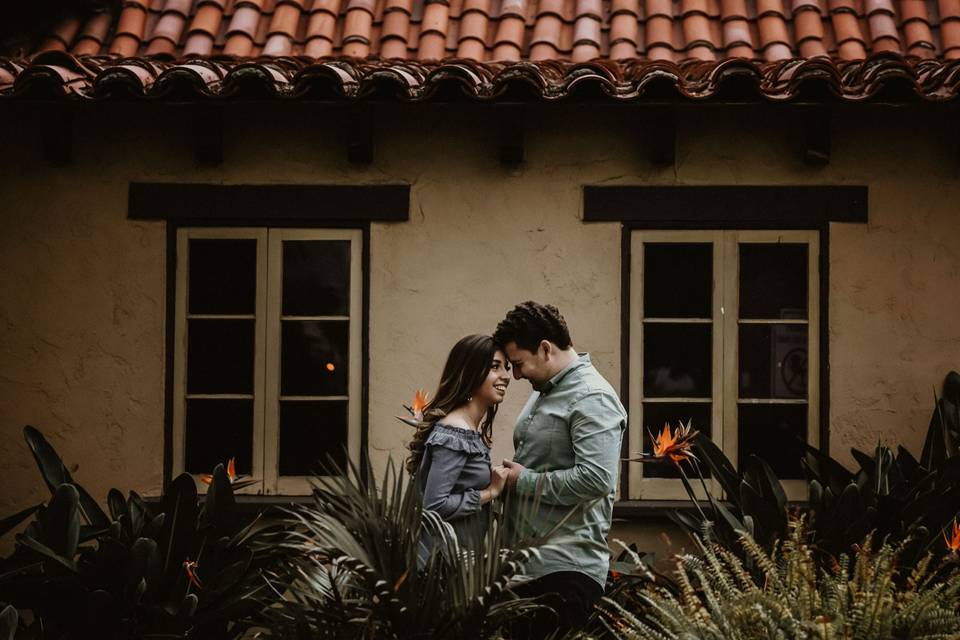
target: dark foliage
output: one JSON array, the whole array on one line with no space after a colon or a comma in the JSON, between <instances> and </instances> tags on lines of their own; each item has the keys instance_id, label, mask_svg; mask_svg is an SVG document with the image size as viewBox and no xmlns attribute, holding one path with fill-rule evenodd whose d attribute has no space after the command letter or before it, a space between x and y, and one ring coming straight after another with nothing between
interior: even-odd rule
<instances>
[{"instance_id":1,"label":"dark foliage","mask_svg":"<svg viewBox=\"0 0 960 640\"><path fill-rule=\"evenodd\" d=\"M148 504L134 491L125 496L114 488L107 494L108 514L72 479L56 452L38 430L28 426L23 433L51 495L50 500L0 521L0 536L34 515L23 533L17 534L14 554L0 560L0 601L13 606L12 615L5 608L0 616L0 628L9 623L19 628L18 638L225 638L236 637L241 628L232 622L250 615L257 605L256 594L266 587L259 570L270 562L270 549L254 552L251 542L268 527L258 520L241 527L230 480L222 465L217 466L204 501L200 502L194 479L186 473L176 478L166 489L160 504ZM28 626L23 621L25 617L33 619Z\"/></svg>"}]
</instances>

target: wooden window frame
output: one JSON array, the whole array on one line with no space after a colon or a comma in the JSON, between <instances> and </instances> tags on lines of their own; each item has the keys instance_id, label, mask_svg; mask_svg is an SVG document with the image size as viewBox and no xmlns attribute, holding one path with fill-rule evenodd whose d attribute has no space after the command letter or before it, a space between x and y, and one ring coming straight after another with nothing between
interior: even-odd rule
<instances>
[{"instance_id":1,"label":"wooden window frame","mask_svg":"<svg viewBox=\"0 0 960 640\"><path fill-rule=\"evenodd\" d=\"M631 418L643 415L643 388L643 325L666 320L643 318L643 242L711 242L713 246L712 357L711 421L713 439L736 467L738 463L738 407L742 404L797 404L789 400L744 400L739 397L738 377L739 295L739 243L802 243L807 245L807 320L802 323L807 325L808 380L807 385L807 443L814 447L820 447L820 318L820 233L812 230L625 230L630 242L629 287L629 340L628 405ZM633 465L628 474L627 491L630 500L684 500L687 496L680 480L665 478L644 478L642 465ZM631 419L628 431L628 449L630 453L642 451L644 429L660 426L639 424L640 420ZM807 484L802 480L782 480L788 499L804 501L807 497ZM719 483L711 478L707 485L714 495L720 495ZM705 499L702 489L694 483L698 498ZM749 320L753 323L773 324L778 322ZM675 401L684 399L670 398L661 401Z\"/></svg>"},{"instance_id":2,"label":"wooden window frame","mask_svg":"<svg viewBox=\"0 0 960 640\"><path fill-rule=\"evenodd\" d=\"M254 407L252 476L261 482L239 490L239 494L286 495L308 495L312 490L309 476L279 476L279 405L281 397L279 384L282 272L282 241L287 240L346 240L350 242L350 314L343 318L349 321L348 435L348 459L355 465L361 464L364 362L363 354L364 300L364 274L363 270L364 234L361 229L351 228L221 227L185 226L176 229L176 260L175 291L172 408L172 476L184 472L185 450L186 353L186 333L189 262L188 242L191 238L255 239L257 243L255 324ZM198 480L198 491L206 489Z\"/></svg>"}]
</instances>

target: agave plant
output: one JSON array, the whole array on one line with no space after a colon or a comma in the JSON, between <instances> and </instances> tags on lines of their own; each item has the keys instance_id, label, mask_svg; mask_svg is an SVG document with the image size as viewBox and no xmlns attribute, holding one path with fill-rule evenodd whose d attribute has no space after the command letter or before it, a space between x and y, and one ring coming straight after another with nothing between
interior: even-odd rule
<instances>
[{"instance_id":1,"label":"agave plant","mask_svg":"<svg viewBox=\"0 0 960 640\"><path fill-rule=\"evenodd\" d=\"M914 567L902 564L900 555L905 546L885 544L875 551L872 536L867 537L852 556L844 555L829 567L820 566L813 551L807 520L802 517L790 521L788 539L768 553L745 532L739 540L744 554L752 560L753 572L732 550L698 536L699 553L680 556L676 561L677 591L653 586L642 592L630 607L605 598L601 617L606 632L616 638L638 639L693 638L706 640L771 639L795 640L836 638L863 640L955 638L960 634L960 612L956 606L960 593L960 574L955 563L935 565L930 554Z\"/></svg>"},{"instance_id":2,"label":"agave plant","mask_svg":"<svg viewBox=\"0 0 960 640\"><path fill-rule=\"evenodd\" d=\"M285 572L270 577L279 600L266 609L260 626L271 630L267 634L301 639L320 638L408 638L461 639L498 637L517 618L541 606L529 599L516 598L510 586L522 576L523 563L538 552L547 539L515 540L503 517L504 504L493 510L486 540L480 548L461 548L451 527L432 512L423 511L415 485L390 462L379 489L368 464L363 472L351 464L345 473L317 478L313 504L285 511L283 532L261 543L285 550ZM435 546L424 568L417 570L418 550L423 533L429 533ZM516 507L531 512L536 509L535 501ZM552 544L577 544L572 540L554 539Z\"/></svg>"},{"instance_id":3,"label":"agave plant","mask_svg":"<svg viewBox=\"0 0 960 640\"><path fill-rule=\"evenodd\" d=\"M3 609L0 628L19 628L18 638L42 637L157 638L197 637L222 638L235 637L243 627L235 623L258 606L253 596L266 586L259 572L269 561L269 551L254 552L249 543L265 525L257 521L244 527L236 512L232 484L223 465L217 465L204 501L201 505L193 478L183 473L168 486L159 505L148 504L134 491L125 496L114 488L107 494L108 515L69 474L58 455L38 430L27 426L24 435L52 495L47 504L34 506L1 521L0 536L31 516L35 516L23 533L17 535L13 555L0 559L0 600L21 611L29 611L33 622L29 627Z\"/></svg>"}]
</instances>

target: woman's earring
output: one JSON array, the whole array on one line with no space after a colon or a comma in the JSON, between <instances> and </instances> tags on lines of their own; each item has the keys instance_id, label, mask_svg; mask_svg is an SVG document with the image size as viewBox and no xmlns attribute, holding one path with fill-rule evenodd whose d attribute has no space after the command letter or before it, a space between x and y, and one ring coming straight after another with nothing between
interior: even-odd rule
<instances>
[{"instance_id":1,"label":"woman's earring","mask_svg":"<svg viewBox=\"0 0 960 640\"><path fill-rule=\"evenodd\" d=\"M467 398L467 402L471 402L472 400L472 395L469 395Z\"/></svg>"}]
</instances>

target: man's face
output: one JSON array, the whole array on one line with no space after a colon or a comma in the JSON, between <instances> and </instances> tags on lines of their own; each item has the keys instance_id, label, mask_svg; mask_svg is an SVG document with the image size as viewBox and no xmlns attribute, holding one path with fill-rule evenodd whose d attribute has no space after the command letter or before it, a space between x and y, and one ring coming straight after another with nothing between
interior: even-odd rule
<instances>
[{"instance_id":1,"label":"man's face","mask_svg":"<svg viewBox=\"0 0 960 640\"><path fill-rule=\"evenodd\" d=\"M520 347L514 342L507 343L504 348L506 356L513 368L513 375L515 379L527 379L531 384L534 390L540 391L545 383L552 377L549 372L549 355L551 346L549 342L543 340L535 353Z\"/></svg>"}]
</instances>

